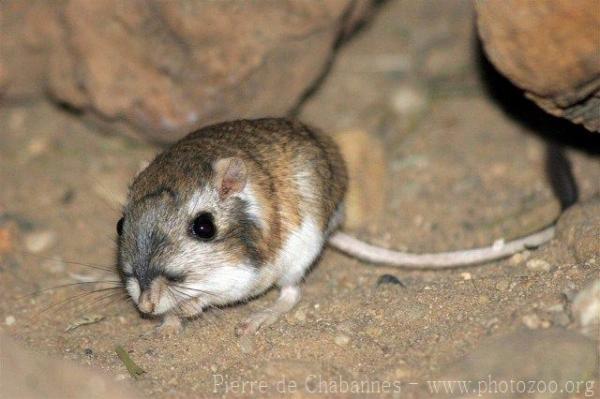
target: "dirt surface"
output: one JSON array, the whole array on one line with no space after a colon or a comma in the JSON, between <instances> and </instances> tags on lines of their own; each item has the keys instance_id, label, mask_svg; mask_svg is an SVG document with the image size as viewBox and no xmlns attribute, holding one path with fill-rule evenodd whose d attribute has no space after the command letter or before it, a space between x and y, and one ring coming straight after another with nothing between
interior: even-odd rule
<instances>
[{"instance_id":1,"label":"dirt surface","mask_svg":"<svg viewBox=\"0 0 600 399\"><path fill-rule=\"evenodd\" d=\"M248 304L216 310L188 323L182 336L168 340L152 336L156 320L142 319L120 290L91 294L88 288L51 288L85 279L115 279L102 269L114 265L114 232L129 180L159 148L95 131L76 116L46 102L0 109L0 182L0 330L34 352L67 359L102 371L118 384L126 384L146 398L190 398L210 396L281 396L283 391L293 397L351 395L343 390L343 382L390 383L388 391L362 390L356 396L386 392L391 397L431 397L426 381L443 377L450 370L461 370L461 359L485 347L488 339L536 334L549 328L568 335L568 339L540 337L549 358L531 356L533 367L553 363L559 371L562 359L576 359L559 378L590 382L595 378L594 360L578 361L580 353L592 354L596 345L578 333L569 309L574 294L599 276L600 260L594 248L594 226L578 217L562 221L564 232L577 231L580 222L588 233L566 233L546 246L492 264L440 272L419 272L367 265L327 249L304 283L302 301L290 314L258 334L252 342L241 342L233 334L236 324L251 312L267 305L278 295L274 290ZM536 107L520 113L511 112L511 104L521 106L519 95L505 100L511 93L490 71L480 67L469 2L387 2L374 21L341 50L328 78L302 106L300 117L333 133L362 129L384 143L387 166L385 207L354 232L372 242L414 251L433 251L466 248L526 234L556 219L560 208L544 176L545 131L540 133L539 126L562 129L567 125L558 121L540 122ZM571 140L568 152L579 185L582 209L598 209L600 162L590 149L598 141L574 128L560 133ZM121 344L146 373L134 381L114 351ZM493 344L484 367L505 367L513 360ZM103 316L99 322L64 331L75 321L93 315ZM394 283L376 284L386 273L395 276L402 284ZM585 237L584 251L568 237ZM553 339L570 344L554 345Z\"/></svg>"}]
</instances>

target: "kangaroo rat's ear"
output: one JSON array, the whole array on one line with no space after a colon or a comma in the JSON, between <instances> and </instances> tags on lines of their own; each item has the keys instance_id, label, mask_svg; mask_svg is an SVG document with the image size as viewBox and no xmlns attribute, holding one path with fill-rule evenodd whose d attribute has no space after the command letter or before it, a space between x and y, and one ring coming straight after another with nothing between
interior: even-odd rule
<instances>
[{"instance_id":1,"label":"kangaroo rat's ear","mask_svg":"<svg viewBox=\"0 0 600 399\"><path fill-rule=\"evenodd\" d=\"M219 196L223 199L231 195L242 191L246 185L247 177L247 170L244 162L241 158L234 157L218 159L213 165L214 172L214 179L213 181L219 193Z\"/></svg>"}]
</instances>

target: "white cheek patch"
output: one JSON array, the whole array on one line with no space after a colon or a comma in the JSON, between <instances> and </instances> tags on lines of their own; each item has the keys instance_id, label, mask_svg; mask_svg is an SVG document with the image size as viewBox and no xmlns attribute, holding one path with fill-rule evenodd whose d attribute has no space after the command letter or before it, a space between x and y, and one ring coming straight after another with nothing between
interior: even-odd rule
<instances>
[{"instance_id":1,"label":"white cheek patch","mask_svg":"<svg viewBox=\"0 0 600 399\"><path fill-rule=\"evenodd\" d=\"M214 245L210 242L202 242L190 239L189 242L184 242L181 249L168 260L168 270L175 273L182 274L195 273L197 269L202 270L202 267L212 268L216 268L223 264L231 263L230 257L216 251Z\"/></svg>"},{"instance_id":2,"label":"white cheek patch","mask_svg":"<svg viewBox=\"0 0 600 399\"><path fill-rule=\"evenodd\" d=\"M183 284L188 288L182 290L191 295L205 298L207 303L214 304L226 304L245 299L250 295L257 279L257 274L256 269L250 266L242 264L238 265L231 265L223 264L223 265L208 268L203 272L199 270L202 274L194 283L195 277L191 282Z\"/></svg>"},{"instance_id":3,"label":"white cheek patch","mask_svg":"<svg viewBox=\"0 0 600 399\"><path fill-rule=\"evenodd\" d=\"M140 288L138 281L134 278L128 278L126 282L126 288L129 294L136 305L138 304L141 291Z\"/></svg>"},{"instance_id":4,"label":"white cheek patch","mask_svg":"<svg viewBox=\"0 0 600 399\"><path fill-rule=\"evenodd\" d=\"M280 286L293 285L297 284L322 250L324 240L322 231L312 217L308 216L304 219L299 229L291 232L279 254L276 260L276 265L280 268L282 276L278 283Z\"/></svg>"},{"instance_id":5,"label":"white cheek patch","mask_svg":"<svg viewBox=\"0 0 600 399\"><path fill-rule=\"evenodd\" d=\"M237 195L240 199L244 200L247 204L247 212L258 225L262 229L266 229L265 221L263 217L263 209L256 196L253 188L250 182L247 183L243 191Z\"/></svg>"}]
</instances>

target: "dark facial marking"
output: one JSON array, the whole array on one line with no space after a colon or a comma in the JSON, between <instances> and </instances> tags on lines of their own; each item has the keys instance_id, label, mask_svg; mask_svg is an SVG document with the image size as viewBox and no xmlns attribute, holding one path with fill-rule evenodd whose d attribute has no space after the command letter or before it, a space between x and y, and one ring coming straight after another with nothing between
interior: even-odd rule
<instances>
[{"instance_id":1,"label":"dark facial marking","mask_svg":"<svg viewBox=\"0 0 600 399\"><path fill-rule=\"evenodd\" d=\"M256 246L261 234L258 224L251 216L248 212L248 204L246 201L236 198L237 205L234 208L235 210L232 215L233 219L236 220L237 226L232 232L232 236L239 239L244 248L246 255L254 267L259 267L264 261L263 256Z\"/></svg>"},{"instance_id":2,"label":"dark facial marking","mask_svg":"<svg viewBox=\"0 0 600 399\"><path fill-rule=\"evenodd\" d=\"M124 217L121 217L118 221L116 225L116 230L118 235L121 236L123 232Z\"/></svg>"},{"instance_id":3,"label":"dark facial marking","mask_svg":"<svg viewBox=\"0 0 600 399\"><path fill-rule=\"evenodd\" d=\"M159 230L155 229L148 234L141 233L136 241L137 249L136 253L137 257L132 260L133 275L138 281L142 290L148 289L155 278L163 274L163 267L160 257L164 251L171 243L167 236Z\"/></svg>"}]
</instances>

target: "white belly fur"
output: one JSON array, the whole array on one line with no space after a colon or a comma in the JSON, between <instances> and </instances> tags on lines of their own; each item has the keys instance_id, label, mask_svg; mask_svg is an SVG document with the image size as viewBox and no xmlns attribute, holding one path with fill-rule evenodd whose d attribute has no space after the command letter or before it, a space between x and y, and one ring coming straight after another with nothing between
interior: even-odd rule
<instances>
[{"instance_id":1,"label":"white belly fur","mask_svg":"<svg viewBox=\"0 0 600 399\"><path fill-rule=\"evenodd\" d=\"M276 268L280 271L280 276L276 283L280 286L294 285L299 283L306 271L316 259L322 249L324 236L322 232L312 216L306 216L298 229L291 232L275 261Z\"/></svg>"}]
</instances>

